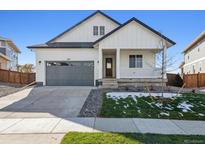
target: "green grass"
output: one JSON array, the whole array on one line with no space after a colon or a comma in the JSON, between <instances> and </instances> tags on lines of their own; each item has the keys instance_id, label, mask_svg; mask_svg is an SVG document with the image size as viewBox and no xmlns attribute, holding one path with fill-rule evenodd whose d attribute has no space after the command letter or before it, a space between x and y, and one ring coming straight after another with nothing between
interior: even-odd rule
<instances>
[{"instance_id":1,"label":"green grass","mask_svg":"<svg viewBox=\"0 0 205 154\"><path fill-rule=\"evenodd\" d=\"M91 133L73 132L68 132L64 137L61 142L63 144L193 144L204 144L205 142L205 136L188 135L166 135L152 134L148 134L128 133Z\"/></svg>"},{"instance_id":2,"label":"green grass","mask_svg":"<svg viewBox=\"0 0 205 154\"><path fill-rule=\"evenodd\" d=\"M136 100L131 97L116 99L111 98L104 95L102 108L99 116L102 117L128 118L132 117L141 118L151 118L170 119L191 120L205 120L205 95L201 94L194 94L190 93L188 94L183 94L174 99L170 98L166 99L163 99L163 100L158 97L136 97ZM178 107L184 104L191 106L188 110L184 110L184 108L182 108Z\"/></svg>"}]
</instances>

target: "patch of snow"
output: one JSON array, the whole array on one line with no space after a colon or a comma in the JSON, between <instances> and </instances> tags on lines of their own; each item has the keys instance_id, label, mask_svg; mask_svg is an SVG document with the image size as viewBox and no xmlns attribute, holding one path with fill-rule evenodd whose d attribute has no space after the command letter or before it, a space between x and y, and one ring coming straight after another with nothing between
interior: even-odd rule
<instances>
[{"instance_id":1,"label":"patch of snow","mask_svg":"<svg viewBox=\"0 0 205 154\"><path fill-rule=\"evenodd\" d=\"M119 102L115 102L115 104L119 105Z\"/></svg>"},{"instance_id":2,"label":"patch of snow","mask_svg":"<svg viewBox=\"0 0 205 154\"><path fill-rule=\"evenodd\" d=\"M162 103L156 103L155 105L160 108L162 108Z\"/></svg>"},{"instance_id":3,"label":"patch of snow","mask_svg":"<svg viewBox=\"0 0 205 154\"><path fill-rule=\"evenodd\" d=\"M204 116L205 115L201 113L197 114L200 116Z\"/></svg>"},{"instance_id":4,"label":"patch of snow","mask_svg":"<svg viewBox=\"0 0 205 154\"><path fill-rule=\"evenodd\" d=\"M181 112L177 112L182 116L183 118L183 114Z\"/></svg>"},{"instance_id":5,"label":"patch of snow","mask_svg":"<svg viewBox=\"0 0 205 154\"><path fill-rule=\"evenodd\" d=\"M110 92L105 95L109 98L115 99L113 100L124 99L128 97L132 97L133 99L133 100L137 101L136 98L137 97L144 97L142 96L147 97L151 95L150 94L152 95L150 96L156 97L158 96L159 98L161 95L161 93L151 93L149 94L150 93L136 92ZM164 98L172 98L176 96L178 94L174 93L164 93Z\"/></svg>"},{"instance_id":6,"label":"patch of snow","mask_svg":"<svg viewBox=\"0 0 205 154\"><path fill-rule=\"evenodd\" d=\"M160 115L162 115L169 116L170 114L165 112L161 112Z\"/></svg>"},{"instance_id":7,"label":"patch of snow","mask_svg":"<svg viewBox=\"0 0 205 154\"><path fill-rule=\"evenodd\" d=\"M177 108L182 109L183 112L193 111L190 109L194 106L190 104L185 103L187 102L184 102L180 103L177 107Z\"/></svg>"},{"instance_id":8,"label":"patch of snow","mask_svg":"<svg viewBox=\"0 0 205 154\"><path fill-rule=\"evenodd\" d=\"M123 108L127 109L129 106L129 104L127 104L123 106L125 107Z\"/></svg>"},{"instance_id":9,"label":"patch of snow","mask_svg":"<svg viewBox=\"0 0 205 154\"><path fill-rule=\"evenodd\" d=\"M125 113L127 112L123 111L124 114L127 114Z\"/></svg>"},{"instance_id":10,"label":"patch of snow","mask_svg":"<svg viewBox=\"0 0 205 154\"><path fill-rule=\"evenodd\" d=\"M174 108L169 106L165 106L164 109L173 110Z\"/></svg>"}]
</instances>

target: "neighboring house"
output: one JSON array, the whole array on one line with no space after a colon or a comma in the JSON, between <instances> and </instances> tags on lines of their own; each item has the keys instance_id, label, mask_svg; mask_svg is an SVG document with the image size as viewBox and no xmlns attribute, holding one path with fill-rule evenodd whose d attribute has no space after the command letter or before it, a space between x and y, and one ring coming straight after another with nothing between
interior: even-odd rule
<instances>
[{"instance_id":1,"label":"neighboring house","mask_svg":"<svg viewBox=\"0 0 205 154\"><path fill-rule=\"evenodd\" d=\"M184 74L190 74L205 73L205 32L202 32L183 52L184 56L184 63L182 69Z\"/></svg>"},{"instance_id":2,"label":"neighboring house","mask_svg":"<svg viewBox=\"0 0 205 154\"><path fill-rule=\"evenodd\" d=\"M167 49L175 44L174 42L150 27L135 18L131 18L126 23L121 24L107 15L100 11L97 11L86 18L64 32L44 44L28 46L36 55L36 80L38 84L45 85L53 85L90 86L102 84L105 85L122 85L127 84L138 85L143 83L158 84L161 82L161 72L159 68L156 68L156 54L162 50L161 43L165 44Z\"/></svg>"},{"instance_id":3,"label":"neighboring house","mask_svg":"<svg viewBox=\"0 0 205 154\"><path fill-rule=\"evenodd\" d=\"M18 55L20 52L20 51L17 47L13 42L12 40L5 38L0 36L0 69L14 70L15 71L17 70L18 60Z\"/></svg>"}]
</instances>

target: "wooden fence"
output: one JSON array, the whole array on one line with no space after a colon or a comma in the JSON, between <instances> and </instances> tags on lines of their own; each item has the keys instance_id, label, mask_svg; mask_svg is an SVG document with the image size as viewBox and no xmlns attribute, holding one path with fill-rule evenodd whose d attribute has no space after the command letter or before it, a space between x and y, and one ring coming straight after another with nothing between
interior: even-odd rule
<instances>
[{"instance_id":1,"label":"wooden fence","mask_svg":"<svg viewBox=\"0 0 205 154\"><path fill-rule=\"evenodd\" d=\"M190 88L194 88L205 87L205 73L200 73L196 74L187 74L185 75L184 73L183 78L185 85L185 87Z\"/></svg>"},{"instance_id":2,"label":"wooden fence","mask_svg":"<svg viewBox=\"0 0 205 154\"><path fill-rule=\"evenodd\" d=\"M179 74L175 74L167 73L167 77L168 81L166 85L168 86L172 86L181 87L183 84L183 80L180 76Z\"/></svg>"},{"instance_id":3,"label":"wooden fence","mask_svg":"<svg viewBox=\"0 0 205 154\"><path fill-rule=\"evenodd\" d=\"M0 80L1 82L5 82L19 84L27 84L31 83L35 81L35 73L23 73L15 71L6 70L0 69Z\"/></svg>"}]
</instances>

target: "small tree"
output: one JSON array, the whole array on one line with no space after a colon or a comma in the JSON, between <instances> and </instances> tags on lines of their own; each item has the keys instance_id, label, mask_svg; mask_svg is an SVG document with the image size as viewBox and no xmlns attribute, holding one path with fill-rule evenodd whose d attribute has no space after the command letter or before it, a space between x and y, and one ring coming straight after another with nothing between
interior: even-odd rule
<instances>
[{"instance_id":1,"label":"small tree","mask_svg":"<svg viewBox=\"0 0 205 154\"><path fill-rule=\"evenodd\" d=\"M159 68L160 68L161 72L161 89L162 97L164 97L164 89L166 77L167 72L171 72L177 70L178 68L179 67L174 68L174 64L178 61L177 60L176 58L178 54L172 57L167 58L167 45L166 40L164 40L162 39L160 43L160 47L161 51L157 54L156 63L156 67Z\"/></svg>"},{"instance_id":2,"label":"small tree","mask_svg":"<svg viewBox=\"0 0 205 154\"><path fill-rule=\"evenodd\" d=\"M160 73L161 83L161 92L163 98L164 96L164 89L166 77L167 72L171 72L177 70L178 68L179 67L174 68L174 65L177 61L176 56L177 58L178 54L172 57L167 58L167 48L168 46L166 40L164 40L161 36L161 40L160 38L158 49L159 47L159 51L157 51L158 53L156 55L156 64L153 69L157 69L156 68L160 70L161 74ZM153 64L150 64L150 62L146 61L146 65L147 64L151 67L153 67Z\"/></svg>"}]
</instances>

